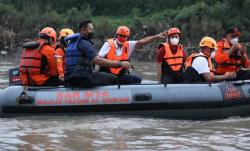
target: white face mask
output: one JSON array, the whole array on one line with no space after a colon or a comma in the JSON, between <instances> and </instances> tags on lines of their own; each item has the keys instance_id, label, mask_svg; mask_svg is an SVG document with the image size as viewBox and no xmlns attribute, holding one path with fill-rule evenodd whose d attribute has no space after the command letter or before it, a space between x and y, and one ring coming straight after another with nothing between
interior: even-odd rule
<instances>
[{"instance_id":1,"label":"white face mask","mask_svg":"<svg viewBox=\"0 0 250 151\"><path fill-rule=\"evenodd\" d=\"M214 58L215 56L215 51L213 51L210 56L210 58Z\"/></svg>"},{"instance_id":2,"label":"white face mask","mask_svg":"<svg viewBox=\"0 0 250 151\"><path fill-rule=\"evenodd\" d=\"M230 42L233 46L234 45L238 43L238 38L234 38L233 39L232 38Z\"/></svg>"},{"instance_id":3,"label":"white face mask","mask_svg":"<svg viewBox=\"0 0 250 151\"><path fill-rule=\"evenodd\" d=\"M179 38L170 38L170 41L172 45L178 45L179 43Z\"/></svg>"}]
</instances>

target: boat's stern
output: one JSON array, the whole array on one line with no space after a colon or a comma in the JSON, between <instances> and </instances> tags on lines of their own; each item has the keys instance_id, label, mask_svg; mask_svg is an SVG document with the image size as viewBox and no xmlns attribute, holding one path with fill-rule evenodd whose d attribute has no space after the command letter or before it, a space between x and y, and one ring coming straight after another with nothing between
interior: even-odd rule
<instances>
[{"instance_id":1,"label":"boat's stern","mask_svg":"<svg viewBox=\"0 0 250 151\"><path fill-rule=\"evenodd\" d=\"M3 109L4 106L15 106L17 105L16 100L21 93L22 93L23 89L23 87L21 86L10 86L12 87L8 87L0 91L0 117L4 114L4 110Z\"/></svg>"}]
</instances>

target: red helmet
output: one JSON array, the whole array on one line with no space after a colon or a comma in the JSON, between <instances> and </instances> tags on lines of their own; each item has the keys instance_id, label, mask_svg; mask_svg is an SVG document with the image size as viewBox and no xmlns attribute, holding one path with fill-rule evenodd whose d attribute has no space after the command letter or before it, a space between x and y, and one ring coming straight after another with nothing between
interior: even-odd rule
<instances>
[{"instance_id":1,"label":"red helmet","mask_svg":"<svg viewBox=\"0 0 250 151\"><path fill-rule=\"evenodd\" d=\"M42 29L40 33L40 38L42 36L46 36L52 38L53 39L52 43L55 43L56 41L57 34L56 33L54 29L50 27L45 27L47 28Z\"/></svg>"},{"instance_id":2,"label":"red helmet","mask_svg":"<svg viewBox=\"0 0 250 151\"><path fill-rule=\"evenodd\" d=\"M120 34L128 37L130 36L130 31L128 27L126 26L119 26L116 32L116 34Z\"/></svg>"},{"instance_id":3,"label":"red helmet","mask_svg":"<svg viewBox=\"0 0 250 151\"><path fill-rule=\"evenodd\" d=\"M167 32L168 37L169 36L173 34L181 34L180 29L173 27L175 28L170 28Z\"/></svg>"}]
</instances>

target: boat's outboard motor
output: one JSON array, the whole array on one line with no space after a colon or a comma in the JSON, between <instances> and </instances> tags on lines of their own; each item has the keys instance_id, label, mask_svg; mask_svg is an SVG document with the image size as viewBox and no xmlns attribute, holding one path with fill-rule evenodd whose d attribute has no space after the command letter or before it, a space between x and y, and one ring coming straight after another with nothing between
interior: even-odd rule
<instances>
[{"instance_id":1,"label":"boat's outboard motor","mask_svg":"<svg viewBox=\"0 0 250 151\"><path fill-rule=\"evenodd\" d=\"M21 85L20 72L19 67L15 67L17 68L13 68L9 70L9 85Z\"/></svg>"}]
</instances>

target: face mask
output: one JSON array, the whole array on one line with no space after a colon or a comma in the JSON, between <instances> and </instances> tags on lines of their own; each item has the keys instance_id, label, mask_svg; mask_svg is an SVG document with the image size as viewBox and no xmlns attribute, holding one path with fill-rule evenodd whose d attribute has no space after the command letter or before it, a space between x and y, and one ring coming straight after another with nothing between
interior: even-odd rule
<instances>
[{"instance_id":1,"label":"face mask","mask_svg":"<svg viewBox=\"0 0 250 151\"><path fill-rule=\"evenodd\" d=\"M212 58L216 57L215 56L215 51L213 51L210 56Z\"/></svg>"},{"instance_id":2,"label":"face mask","mask_svg":"<svg viewBox=\"0 0 250 151\"><path fill-rule=\"evenodd\" d=\"M173 45L178 45L179 41L179 38L170 38L170 43Z\"/></svg>"},{"instance_id":3,"label":"face mask","mask_svg":"<svg viewBox=\"0 0 250 151\"><path fill-rule=\"evenodd\" d=\"M64 40L64 38L61 38L60 40L60 44L64 47L68 46L67 45L67 44Z\"/></svg>"},{"instance_id":4,"label":"face mask","mask_svg":"<svg viewBox=\"0 0 250 151\"><path fill-rule=\"evenodd\" d=\"M127 41L127 38L125 37L117 37L117 40L121 43L123 43Z\"/></svg>"},{"instance_id":5,"label":"face mask","mask_svg":"<svg viewBox=\"0 0 250 151\"><path fill-rule=\"evenodd\" d=\"M230 43L233 45L238 43L238 38L235 38L231 39Z\"/></svg>"},{"instance_id":6,"label":"face mask","mask_svg":"<svg viewBox=\"0 0 250 151\"><path fill-rule=\"evenodd\" d=\"M88 33L87 37L89 40L93 38L94 37L94 33L92 32L90 33Z\"/></svg>"}]
</instances>

